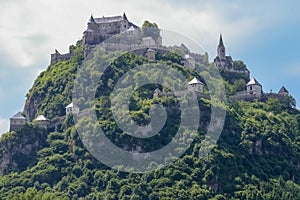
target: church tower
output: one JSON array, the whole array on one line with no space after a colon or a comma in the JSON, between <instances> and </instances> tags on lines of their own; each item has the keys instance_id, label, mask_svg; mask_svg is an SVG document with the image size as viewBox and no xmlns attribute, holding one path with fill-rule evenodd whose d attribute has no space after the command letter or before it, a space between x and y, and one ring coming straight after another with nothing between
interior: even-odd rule
<instances>
[{"instance_id":1,"label":"church tower","mask_svg":"<svg viewBox=\"0 0 300 200\"><path fill-rule=\"evenodd\" d=\"M220 34L219 44L217 50L219 59L221 60L222 59L226 59L225 54L225 47L223 43L222 34Z\"/></svg>"}]
</instances>

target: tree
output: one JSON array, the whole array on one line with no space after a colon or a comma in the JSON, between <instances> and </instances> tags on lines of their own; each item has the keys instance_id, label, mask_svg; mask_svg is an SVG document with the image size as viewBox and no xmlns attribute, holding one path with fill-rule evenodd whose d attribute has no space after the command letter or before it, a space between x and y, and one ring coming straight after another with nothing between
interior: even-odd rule
<instances>
[{"instance_id":1,"label":"tree","mask_svg":"<svg viewBox=\"0 0 300 200\"><path fill-rule=\"evenodd\" d=\"M155 40L157 40L158 39L160 35L160 31L157 24L156 23L152 23L148 21L145 21L142 26L142 33L143 37L151 37Z\"/></svg>"}]
</instances>

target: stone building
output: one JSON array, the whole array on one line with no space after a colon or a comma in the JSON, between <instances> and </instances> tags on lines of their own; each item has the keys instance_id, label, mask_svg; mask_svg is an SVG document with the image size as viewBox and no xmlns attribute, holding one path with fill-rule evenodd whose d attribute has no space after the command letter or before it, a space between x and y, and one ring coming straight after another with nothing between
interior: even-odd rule
<instances>
[{"instance_id":1,"label":"stone building","mask_svg":"<svg viewBox=\"0 0 300 200\"><path fill-rule=\"evenodd\" d=\"M39 115L34 121L37 121L39 123L40 127L44 128L48 128L48 127L50 124L50 120L48 119L43 115Z\"/></svg>"},{"instance_id":2,"label":"stone building","mask_svg":"<svg viewBox=\"0 0 300 200\"><path fill-rule=\"evenodd\" d=\"M193 78L189 83L188 81L187 87L188 85L188 90L194 92L202 94L203 92L203 88L204 84L196 78Z\"/></svg>"},{"instance_id":3,"label":"stone building","mask_svg":"<svg viewBox=\"0 0 300 200\"><path fill-rule=\"evenodd\" d=\"M262 94L262 85L254 78L252 78L246 85L246 92L250 94Z\"/></svg>"},{"instance_id":4,"label":"stone building","mask_svg":"<svg viewBox=\"0 0 300 200\"><path fill-rule=\"evenodd\" d=\"M183 66L190 69L195 69L196 63L196 61L194 57L189 54L187 54L184 56L184 60L182 62Z\"/></svg>"},{"instance_id":5,"label":"stone building","mask_svg":"<svg viewBox=\"0 0 300 200\"><path fill-rule=\"evenodd\" d=\"M219 45L218 43L217 51L217 55L215 59L214 60L214 65L219 69L226 72L237 73L242 74L249 78L250 76L250 71L245 67L235 66L235 62L233 60L231 56L226 56L226 49L224 44L223 41L222 35L220 33Z\"/></svg>"},{"instance_id":6,"label":"stone building","mask_svg":"<svg viewBox=\"0 0 300 200\"><path fill-rule=\"evenodd\" d=\"M283 86L282 86L278 93L278 94L285 95L289 95L289 93L287 89Z\"/></svg>"},{"instance_id":7,"label":"stone building","mask_svg":"<svg viewBox=\"0 0 300 200\"><path fill-rule=\"evenodd\" d=\"M226 56L226 50L225 46L223 42L222 36L220 33L219 45L218 43L217 51L217 55L215 59L214 58L214 63L216 67L223 69L233 69L234 65L233 66L233 61L231 56Z\"/></svg>"},{"instance_id":8,"label":"stone building","mask_svg":"<svg viewBox=\"0 0 300 200\"><path fill-rule=\"evenodd\" d=\"M128 36L130 37L139 36L141 31L139 27L128 20L126 15L124 12L123 16L104 17L104 16L99 18L95 18L91 16L87 24L87 30L84 31L83 36L83 42L85 54L86 55L97 45L104 41L105 40L115 35L123 33Z\"/></svg>"},{"instance_id":9,"label":"stone building","mask_svg":"<svg viewBox=\"0 0 300 200\"><path fill-rule=\"evenodd\" d=\"M73 104L73 102L72 102L64 108L66 108L66 115L71 114L71 113L74 114L79 114L80 110L78 106Z\"/></svg>"},{"instance_id":10,"label":"stone building","mask_svg":"<svg viewBox=\"0 0 300 200\"><path fill-rule=\"evenodd\" d=\"M187 90L191 92L192 92L199 97L203 97L209 99L210 97L206 95L205 96L203 92L204 84L196 78L193 78L192 80L187 83ZM156 88L153 93L153 98L158 98L164 96L183 96L186 94L186 90L177 91L167 92L163 92L158 88Z\"/></svg>"},{"instance_id":11,"label":"stone building","mask_svg":"<svg viewBox=\"0 0 300 200\"><path fill-rule=\"evenodd\" d=\"M156 60L156 50L155 49L149 48L146 53L145 55L148 59L152 60Z\"/></svg>"},{"instance_id":12,"label":"stone building","mask_svg":"<svg viewBox=\"0 0 300 200\"><path fill-rule=\"evenodd\" d=\"M26 121L26 118L21 114L23 113L19 112L17 113L13 116L10 119L10 127L9 131L14 131L21 128L25 125Z\"/></svg>"}]
</instances>

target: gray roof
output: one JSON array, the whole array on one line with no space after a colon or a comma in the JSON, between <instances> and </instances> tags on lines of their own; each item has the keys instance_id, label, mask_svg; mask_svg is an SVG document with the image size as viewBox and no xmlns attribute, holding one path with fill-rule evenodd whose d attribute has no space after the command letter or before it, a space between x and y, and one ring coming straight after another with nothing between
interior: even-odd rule
<instances>
[{"instance_id":1,"label":"gray roof","mask_svg":"<svg viewBox=\"0 0 300 200\"><path fill-rule=\"evenodd\" d=\"M47 119L44 115L40 115L34 120L39 121L49 121L49 119Z\"/></svg>"},{"instance_id":2,"label":"gray roof","mask_svg":"<svg viewBox=\"0 0 300 200\"><path fill-rule=\"evenodd\" d=\"M131 31L135 31L137 29L132 26L130 28L126 30L126 32Z\"/></svg>"},{"instance_id":3,"label":"gray roof","mask_svg":"<svg viewBox=\"0 0 300 200\"><path fill-rule=\"evenodd\" d=\"M182 43L180 46L180 48L187 52L189 52L190 51L187 46Z\"/></svg>"},{"instance_id":4,"label":"gray roof","mask_svg":"<svg viewBox=\"0 0 300 200\"><path fill-rule=\"evenodd\" d=\"M247 84L247 86L252 85L260 85L261 87L261 84L254 78L252 78Z\"/></svg>"},{"instance_id":5,"label":"gray roof","mask_svg":"<svg viewBox=\"0 0 300 200\"><path fill-rule=\"evenodd\" d=\"M17 113L13 116L9 119L27 119L21 114L23 113L19 112Z\"/></svg>"},{"instance_id":6,"label":"gray roof","mask_svg":"<svg viewBox=\"0 0 300 200\"><path fill-rule=\"evenodd\" d=\"M70 104L65 107L66 108L73 108L73 102L70 103Z\"/></svg>"},{"instance_id":7,"label":"gray roof","mask_svg":"<svg viewBox=\"0 0 300 200\"><path fill-rule=\"evenodd\" d=\"M65 107L66 108L71 108L75 107L78 108L78 106L76 104L75 106L73 102L70 103L70 104Z\"/></svg>"},{"instance_id":8,"label":"gray roof","mask_svg":"<svg viewBox=\"0 0 300 200\"><path fill-rule=\"evenodd\" d=\"M121 16L105 17L104 16L101 18L94 18L94 21L97 23L102 24L100 23L105 23L118 22L123 20L123 17Z\"/></svg>"},{"instance_id":9,"label":"gray roof","mask_svg":"<svg viewBox=\"0 0 300 200\"><path fill-rule=\"evenodd\" d=\"M280 94L281 93L289 93L287 89L283 86L282 86L278 93Z\"/></svg>"},{"instance_id":10,"label":"gray roof","mask_svg":"<svg viewBox=\"0 0 300 200\"><path fill-rule=\"evenodd\" d=\"M202 84L203 86L203 83L196 78L193 78L189 83L188 81L188 85L195 84Z\"/></svg>"}]
</instances>

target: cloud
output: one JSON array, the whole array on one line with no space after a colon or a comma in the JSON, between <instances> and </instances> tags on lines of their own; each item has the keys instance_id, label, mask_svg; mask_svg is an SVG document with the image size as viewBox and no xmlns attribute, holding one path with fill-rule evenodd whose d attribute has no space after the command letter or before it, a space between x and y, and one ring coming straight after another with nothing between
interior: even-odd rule
<instances>
[{"instance_id":1,"label":"cloud","mask_svg":"<svg viewBox=\"0 0 300 200\"><path fill-rule=\"evenodd\" d=\"M68 46L75 43L81 37L86 25L89 16L92 12L96 16L120 14L124 11L126 11L130 19L140 25L147 19L153 21L158 22L161 27L179 32L195 39L210 51L214 51L218 35L222 31L229 41L240 41L242 37L246 37L269 24L267 20L267 13L262 9L255 8L256 5L252 4L248 7L240 4L229 2L214 1L209 3L205 1L189 1L183 5L181 1L167 1L155 0L143 2L134 0L130 0L126 1L118 0L102 3L105 1L91 0L87 5L78 0L71 1L61 1L57 0L47 1L41 1L29 0L23 1L19 0L11 3L6 3L0 2L3 6L2 10L2 16L0 20L0 45L3 51L7 53L14 62L20 66L27 67L33 65L39 60L48 61L50 52L57 48L63 52L68 50ZM261 13L255 17L254 12Z\"/></svg>"},{"instance_id":2,"label":"cloud","mask_svg":"<svg viewBox=\"0 0 300 200\"><path fill-rule=\"evenodd\" d=\"M1 119L0 117L0 136L5 133L8 132L9 128L9 120L7 119Z\"/></svg>"},{"instance_id":3,"label":"cloud","mask_svg":"<svg viewBox=\"0 0 300 200\"><path fill-rule=\"evenodd\" d=\"M62 53L68 51L69 45L74 44L82 37L82 33L85 29L88 18L92 14L96 17L111 15L120 15L125 11L129 20L141 26L145 19L157 23L161 28L176 31L193 39L210 53L210 60L215 56L219 32L223 33L228 54L243 54L252 70L256 66L256 73L261 73L260 66L253 61L263 62L262 57L254 59L245 55L253 50L257 52L262 49L261 46L271 34L279 29L299 34L300 33L290 29L298 26L291 26L293 22L298 25L299 19L297 1L282 2L272 1L253 2L225 1L211 0L213 1L191 0L184 1L178 0L154 0L150 1L128 0L116 0L112 1L94 0L84 3L80 0L67 0L63 1L57 0L46 1L26 0L14 0L8 1L0 0L1 13L0 26L0 118L9 117L17 111L22 108L25 100L24 96L30 88L37 74L48 66L50 59L50 53L57 49ZM272 46L268 46L264 53L269 53ZM283 26L286 22L290 23L288 27ZM267 64L274 65L268 59ZM272 40L269 45L274 45Z\"/></svg>"}]
</instances>

